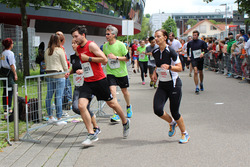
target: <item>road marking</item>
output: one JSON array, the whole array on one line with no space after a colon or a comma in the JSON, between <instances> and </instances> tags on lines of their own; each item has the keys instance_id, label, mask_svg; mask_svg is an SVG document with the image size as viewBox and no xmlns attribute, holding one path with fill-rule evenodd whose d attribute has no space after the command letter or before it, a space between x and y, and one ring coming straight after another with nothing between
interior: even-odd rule
<instances>
[{"instance_id":1,"label":"road marking","mask_svg":"<svg viewBox=\"0 0 250 167\"><path fill-rule=\"evenodd\" d=\"M221 105L225 103L223 103L215 103L215 105Z\"/></svg>"}]
</instances>

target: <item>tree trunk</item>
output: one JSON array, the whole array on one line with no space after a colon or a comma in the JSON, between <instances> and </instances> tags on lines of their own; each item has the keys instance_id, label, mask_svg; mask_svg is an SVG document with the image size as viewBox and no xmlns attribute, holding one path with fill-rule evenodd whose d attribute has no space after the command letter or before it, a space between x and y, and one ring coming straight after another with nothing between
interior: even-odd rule
<instances>
[{"instance_id":1,"label":"tree trunk","mask_svg":"<svg viewBox=\"0 0 250 167\"><path fill-rule=\"evenodd\" d=\"M23 39L23 62L24 72L23 76L25 79L25 76L29 76L30 75L29 64L29 56L28 41L28 37L27 22L26 5L26 0L21 0L20 4L21 16L22 25Z\"/></svg>"}]
</instances>

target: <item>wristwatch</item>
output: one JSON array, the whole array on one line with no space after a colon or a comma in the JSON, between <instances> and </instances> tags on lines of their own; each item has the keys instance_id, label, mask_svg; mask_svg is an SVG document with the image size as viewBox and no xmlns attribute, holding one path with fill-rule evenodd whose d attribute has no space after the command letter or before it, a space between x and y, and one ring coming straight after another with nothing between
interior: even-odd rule
<instances>
[{"instance_id":1,"label":"wristwatch","mask_svg":"<svg viewBox=\"0 0 250 167\"><path fill-rule=\"evenodd\" d=\"M92 61L92 57L89 57L88 61L91 62Z\"/></svg>"},{"instance_id":2,"label":"wristwatch","mask_svg":"<svg viewBox=\"0 0 250 167\"><path fill-rule=\"evenodd\" d=\"M118 56L117 55L116 60L118 60Z\"/></svg>"},{"instance_id":3,"label":"wristwatch","mask_svg":"<svg viewBox=\"0 0 250 167\"><path fill-rule=\"evenodd\" d=\"M172 66L170 64L169 66L169 70L171 70Z\"/></svg>"}]
</instances>

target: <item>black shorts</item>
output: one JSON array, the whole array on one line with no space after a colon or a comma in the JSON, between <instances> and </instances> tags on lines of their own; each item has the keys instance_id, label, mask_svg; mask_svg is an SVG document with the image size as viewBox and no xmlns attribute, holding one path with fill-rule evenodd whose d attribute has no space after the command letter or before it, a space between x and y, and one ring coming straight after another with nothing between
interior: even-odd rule
<instances>
[{"instance_id":1,"label":"black shorts","mask_svg":"<svg viewBox=\"0 0 250 167\"><path fill-rule=\"evenodd\" d=\"M155 69L156 68L152 66L148 66L150 76L151 75L152 75Z\"/></svg>"},{"instance_id":2,"label":"black shorts","mask_svg":"<svg viewBox=\"0 0 250 167\"><path fill-rule=\"evenodd\" d=\"M103 79L98 81L92 82L84 82L83 86L79 87L79 93L80 91L79 98L86 98L88 99L92 97L92 95L95 95L98 101L100 100L109 101L113 99L113 97L110 91L108 83L106 78Z\"/></svg>"},{"instance_id":3,"label":"black shorts","mask_svg":"<svg viewBox=\"0 0 250 167\"><path fill-rule=\"evenodd\" d=\"M203 70L204 58L195 58L197 59L193 59L191 62L193 67L197 67L198 70L202 71Z\"/></svg>"},{"instance_id":4,"label":"black shorts","mask_svg":"<svg viewBox=\"0 0 250 167\"><path fill-rule=\"evenodd\" d=\"M107 77L108 82L109 86L115 86L113 85L117 86L117 85L121 88L125 88L129 87L129 85L128 76L120 77L115 77L114 75L108 74Z\"/></svg>"}]
</instances>

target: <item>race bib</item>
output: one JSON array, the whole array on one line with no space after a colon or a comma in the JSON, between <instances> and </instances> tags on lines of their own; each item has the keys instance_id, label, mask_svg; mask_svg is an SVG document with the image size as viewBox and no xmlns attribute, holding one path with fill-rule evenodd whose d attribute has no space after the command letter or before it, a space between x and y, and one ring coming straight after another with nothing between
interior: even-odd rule
<instances>
[{"instance_id":1,"label":"race bib","mask_svg":"<svg viewBox=\"0 0 250 167\"><path fill-rule=\"evenodd\" d=\"M108 59L108 62L109 66L111 69L115 69L120 68L120 61L118 60L112 59Z\"/></svg>"},{"instance_id":2,"label":"race bib","mask_svg":"<svg viewBox=\"0 0 250 167\"><path fill-rule=\"evenodd\" d=\"M157 68L156 71L158 75L160 81L166 82L167 81L171 81L172 79L170 75L169 70L165 70L161 68Z\"/></svg>"},{"instance_id":3,"label":"race bib","mask_svg":"<svg viewBox=\"0 0 250 167\"><path fill-rule=\"evenodd\" d=\"M140 59L144 60L145 58L145 54L139 54L139 59Z\"/></svg>"},{"instance_id":4,"label":"race bib","mask_svg":"<svg viewBox=\"0 0 250 167\"><path fill-rule=\"evenodd\" d=\"M201 49L197 50L194 50L193 53L194 58L200 58L201 53Z\"/></svg>"},{"instance_id":5,"label":"race bib","mask_svg":"<svg viewBox=\"0 0 250 167\"><path fill-rule=\"evenodd\" d=\"M134 55L138 55L137 51L134 51Z\"/></svg>"},{"instance_id":6,"label":"race bib","mask_svg":"<svg viewBox=\"0 0 250 167\"><path fill-rule=\"evenodd\" d=\"M155 60L153 56L151 54L149 57L151 61L154 60Z\"/></svg>"},{"instance_id":7,"label":"race bib","mask_svg":"<svg viewBox=\"0 0 250 167\"><path fill-rule=\"evenodd\" d=\"M82 68L84 73L84 77L86 78L94 76L92 68L90 64L90 62L87 62L82 64Z\"/></svg>"},{"instance_id":8,"label":"race bib","mask_svg":"<svg viewBox=\"0 0 250 167\"><path fill-rule=\"evenodd\" d=\"M79 75L77 74L73 74L73 82L75 86L82 86L84 82L84 74Z\"/></svg>"}]
</instances>

